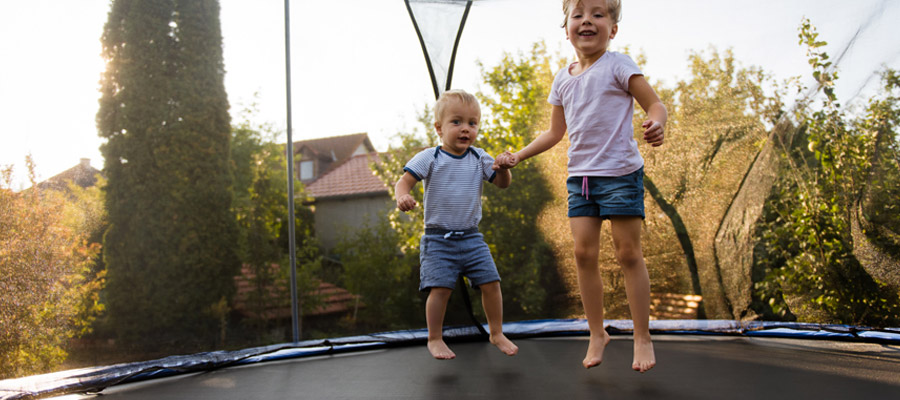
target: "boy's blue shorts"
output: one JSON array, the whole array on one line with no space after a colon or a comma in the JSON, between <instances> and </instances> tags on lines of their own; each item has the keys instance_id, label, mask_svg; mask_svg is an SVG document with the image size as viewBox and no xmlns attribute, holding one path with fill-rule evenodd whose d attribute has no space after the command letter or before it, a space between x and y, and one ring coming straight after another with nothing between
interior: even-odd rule
<instances>
[{"instance_id":1,"label":"boy's blue shorts","mask_svg":"<svg viewBox=\"0 0 900 400\"><path fill-rule=\"evenodd\" d=\"M644 208L643 166L640 169L627 175L616 177L569 177L566 183L568 194L568 218L586 216L608 219L613 216L636 216L645 217Z\"/></svg>"},{"instance_id":2,"label":"boy's blue shorts","mask_svg":"<svg viewBox=\"0 0 900 400\"><path fill-rule=\"evenodd\" d=\"M439 234L426 234L422 236L420 243L420 291L428 292L432 287L454 288L460 274L466 276L474 287L500 280L494 261L481 233L475 232L462 235L452 235L446 238Z\"/></svg>"}]
</instances>

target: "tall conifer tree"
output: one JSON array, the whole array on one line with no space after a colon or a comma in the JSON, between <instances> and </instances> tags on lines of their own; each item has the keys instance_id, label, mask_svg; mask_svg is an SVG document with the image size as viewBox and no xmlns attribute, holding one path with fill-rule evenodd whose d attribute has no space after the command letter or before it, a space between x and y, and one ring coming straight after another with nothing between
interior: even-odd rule
<instances>
[{"instance_id":1,"label":"tall conifer tree","mask_svg":"<svg viewBox=\"0 0 900 400\"><path fill-rule=\"evenodd\" d=\"M122 339L162 340L209 337L216 319L210 309L224 297L230 298L239 263L236 254L236 225L230 211L232 196L229 165L230 121L225 85L218 0L113 0L102 38L107 68L102 80L100 107L97 117L99 135L107 140L102 149L108 181L107 198L110 226L103 241L108 271L107 303L111 320Z\"/></svg>"}]
</instances>

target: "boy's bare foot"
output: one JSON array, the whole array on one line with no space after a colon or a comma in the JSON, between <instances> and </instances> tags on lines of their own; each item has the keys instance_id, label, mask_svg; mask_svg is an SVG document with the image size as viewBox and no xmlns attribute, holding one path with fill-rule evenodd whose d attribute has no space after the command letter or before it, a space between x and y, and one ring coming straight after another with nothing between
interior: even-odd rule
<instances>
[{"instance_id":1,"label":"boy's bare foot","mask_svg":"<svg viewBox=\"0 0 900 400\"><path fill-rule=\"evenodd\" d=\"M590 336L590 342L588 350L583 362L583 366L586 368L591 368L600 365L602 362L603 353L610 340L609 336L604 329L598 335L592 332Z\"/></svg>"},{"instance_id":2,"label":"boy's bare foot","mask_svg":"<svg viewBox=\"0 0 900 400\"><path fill-rule=\"evenodd\" d=\"M492 335L490 337L490 342L497 347L504 353L509 356L513 356L517 354L518 348L514 343L507 338L502 334Z\"/></svg>"},{"instance_id":3,"label":"boy's bare foot","mask_svg":"<svg viewBox=\"0 0 900 400\"><path fill-rule=\"evenodd\" d=\"M428 350L435 359L444 360L449 360L455 358L455 353L453 353L442 339L437 339L435 340L428 340L427 345Z\"/></svg>"},{"instance_id":4,"label":"boy's bare foot","mask_svg":"<svg viewBox=\"0 0 900 400\"><path fill-rule=\"evenodd\" d=\"M636 371L643 373L653 368L656 364L654 351L652 341L648 338L641 339L636 337L634 340L634 356L632 368Z\"/></svg>"}]
</instances>

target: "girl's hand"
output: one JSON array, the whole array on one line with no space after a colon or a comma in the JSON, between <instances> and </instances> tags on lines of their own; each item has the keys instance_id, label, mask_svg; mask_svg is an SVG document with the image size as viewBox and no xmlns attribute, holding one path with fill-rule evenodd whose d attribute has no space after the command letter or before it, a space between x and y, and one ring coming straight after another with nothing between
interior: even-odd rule
<instances>
[{"instance_id":1,"label":"girl's hand","mask_svg":"<svg viewBox=\"0 0 900 400\"><path fill-rule=\"evenodd\" d=\"M642 127L645 129L643 133L644 140L653 147L657 147L662 145L664 140L664 129L662 125L657 121L651 120L647 120L642 123Z\"/></svg>"},{"instance_id":2,"label":"girl's hand","mask_svg":"<svg viewBox=\"0 0 900 400\"><path fill-rule=\"evenodd\" d=\"M492 167L493 170L505 169L509 169L514 167L519 163L519 158L517 154L507 151L497 156L494 163Z\"/></svg>"},{"instance_id":3,"label":"girl's hand","mask_svg":"<svg viewBox=\"0 0 900 400\"><path fill-rule=\"evenodd\" d=\"M417 203L411 195L406 194L401 196L397 200L397 206L401 211L406 212L411 210L417 206Z\"/></svg>"}]
</instances>

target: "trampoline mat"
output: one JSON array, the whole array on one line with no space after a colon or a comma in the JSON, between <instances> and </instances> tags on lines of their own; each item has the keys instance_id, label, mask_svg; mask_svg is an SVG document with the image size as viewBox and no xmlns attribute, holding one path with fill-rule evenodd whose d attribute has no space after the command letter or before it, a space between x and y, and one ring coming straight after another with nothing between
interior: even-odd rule
<instances>
[{"instance_id":1,"label":"trampoline mat","mask_svg":"<svg viewBox=\"0 0 900 400\"><path fill-rule=\"evenodd\" d=\"M749 399L772 398L849 398L882 399L895 398L900 391L900 346L892 345L797 339L656 335L654 341L658 366L644 375L631 370L632 338L614 336L605 353L602 366L586 370L580 364L588 344L585 337L517 339L520 352L516 357L508 357L486 342L450 343L458 358L447 362L431 359L424 345L259 363L112 387L102 392L103 399L568 399L686 399L709 398Z\"/></svg>"}]
</instances>

